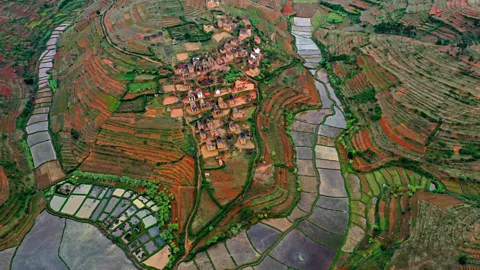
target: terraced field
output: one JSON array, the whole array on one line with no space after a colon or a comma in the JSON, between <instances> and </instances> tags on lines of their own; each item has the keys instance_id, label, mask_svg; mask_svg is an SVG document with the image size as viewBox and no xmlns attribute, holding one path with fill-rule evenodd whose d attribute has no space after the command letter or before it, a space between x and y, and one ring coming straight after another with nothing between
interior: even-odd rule
<instances>
[{"instance_id":1,"label":"terraced field","mask_svg":"<svg viewBox=\"0 0 480 270\"><path fill-rule=\"evenodd\" d=\"M297 169L300 198L295 208L287 217L278 219L264 219L225 242L219 243L196 255L193 261L180 264L179 269L203 269L210 267L221 269L243 268L251 265L255 269L286 269L290 267L302 269L329 269L333 263L345 237L349 222L349 202L340 167L339 158L334 141L345 127L346 123L334 92L329 85L328 79L315 81L315 85L324 106L319 110L313 110L299 113L293 119L290 131L295 146L296 158L294 165ZM321 59L320 51L310 38L312 34L310 19L295 17L292 32L295 36L299 55L307 61L305 65L313 74Z\"/></svg>"},{"instance_id":2,"label":"terraced field","mask_svg":"<svg viewBox=\"0 0 480 270\"><path fill-rule=\"evenodd\" d=\"M16 269L145 268L170 269L401 269L418 268L473 269L479 266L479 200L480 148L478 135L480 68L478 64L479 4L477 0L366 1L358 0L321 1L295 0L210 1L188 0L172 1L98 0L70 15L73 22L54 27L38 63L38 80L33 80L38 90L25 105L25 93L11 90L24 87L20 79L0 81L1 112L0 171L0 264ZM35 63L19 57L14 69L0 65L0 78L25 74L20 65ZM43 18L26 26L45 32L48 17L39 12L31 18ZM67 1L55 6L72 8L77 6ZM7 53L18 50L18 44L1 53ZM25 85L33 82L25 76ZM35 176L25 175L35 169Z\"/></svg>"}]
</instances>

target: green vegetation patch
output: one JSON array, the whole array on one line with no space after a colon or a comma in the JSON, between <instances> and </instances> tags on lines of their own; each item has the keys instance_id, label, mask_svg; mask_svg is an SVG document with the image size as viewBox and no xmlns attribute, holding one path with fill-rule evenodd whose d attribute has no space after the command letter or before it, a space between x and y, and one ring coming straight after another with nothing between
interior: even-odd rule
<instances>
[{"instance_id":1,"label":"green vegetation patch","mask_svg":"<svg viewBox=\"0 0 480 270\"><path fill-rule=\"evenodd\" d=\"M325 19L326 22L332 24L338 24L343 22L344 18L344 17L336 13L334 13L332 12L327 15Z\"/></svg>"},{"instance_id":2,"label":"green vegetation patch","mask_svg":"<svg viewBox=\"0 0 480 270\"><path fill-rule=\"evenodd\" d=\"M153 89L157 90L158 88L158 83L155 81L148 81L144 82L132 82L127 84L128 92L133 93L139 93L144 91Z\"/></svg>"},{"instance_id":3,"label":"green vegetation patch","mask_svg":"<svg viewBox=\"0 0 480 270\"><path fill-rule=\"evenodd\" d=\"M176 40L183 40L191 42L195 42L204 41L210 40L212 33L208 33L203 30L200 26L194 23L185 23L185 24L168 27L167 30L169 33L170 37Z\"/></svg>"}]
</instances>

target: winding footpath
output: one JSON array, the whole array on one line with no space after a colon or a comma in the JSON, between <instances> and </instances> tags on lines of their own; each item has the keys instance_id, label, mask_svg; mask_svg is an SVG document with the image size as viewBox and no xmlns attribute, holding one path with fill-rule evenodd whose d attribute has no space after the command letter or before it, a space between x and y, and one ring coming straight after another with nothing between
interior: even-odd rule
<instances>
[{"instance_id":1,"label":"winding footpath","mask_svg":"<svg viewBox=\"0 0 480 270\"><path fill-rule=\"evenodd\" d=\"M57 27L56 27L47 43L47 49L40 55L39 62L38 76L39 76L38 88L34 98L34 109L27 123L26 130L28 135L27 140L33 159L34 167L37 168L47 162L57 160L57 158L49 131L49 112L53 97L53 92L49 85L49 72L53 66L53 60L57 52L56 49L57 44L60 34L68 27L69 23L64 23Z\"/></svg>"},{"instance_id":2,"label":"winding footpath","mask_svg":"<svg viewBox=\"0 0 480 270\"><path fill-rule=\"evenodd\" d=\"M302 188L300 200L290 215L286 218L266 219L241 232L235 237L214 245L206 251L198 253L192 261L181 263L178 269L188 270L192 269L287 269L291 268L302 269L329 269L334 262L338 252L341 248L348 230L349 216L349 202L340 168L339 156L335 146L335 140L343 131L346 125L340 102L333 90L325 70L318 70L322 58L320 50L311 38L313 31L309 18L295 17L291 32L295 36L298 53L305 61L305 66L315 78L315 85L322 101L322 109L298 113L292 122L291 133L296 149L296 163L298 171L298 178Z\"/></svg>"}]
</instances>

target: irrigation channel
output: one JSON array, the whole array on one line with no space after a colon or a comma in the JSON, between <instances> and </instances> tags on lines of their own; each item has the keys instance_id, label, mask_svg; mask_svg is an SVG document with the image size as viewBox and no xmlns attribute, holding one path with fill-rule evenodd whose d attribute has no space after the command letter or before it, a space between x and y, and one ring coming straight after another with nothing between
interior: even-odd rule
<instances>
[{"instance_id":1,"label":"irrigation channel","mask_svg":"<svg viewBox=\"0 0 480 270\"><path fill-rule=\"evenodd\" d=\"M56 154L49 131L49 112L53 97L53 92L49 84L49 72L53 67L53 61L57 52L56 49L57 43L61 33L68 27L69 23L63 23L54 29L47 43L47 47L41 55L39 59L38 77L39 77L38 88L34 98L34 109L27 123L26 130L28 135L27 140L33 159L34 167L37 168L41 165L47 162L57 160Z\"/></svg>"},{"instance_id":2,"label":"irrigation channel","mask_svg":"<svg viewBox=\"0 0 480 270\"><path fill-rule=\"evenodd\" d=\"M316 269L329 269L334 262L338 252L341 248L348 230L349 216L349 202L340 168L339 156L335 146L335 140L343 131L346 125L340 102L334 92L325 70L318 68L322 57L321 52L312 39L313 29L309 18L294 17L293 20L292 33L295 37L298 54L305 59L305 66L315 78L315 85L322 101L322 109L303 112L296 115L291 126L291 134L296 148L296 164L302 189L300 201L287 218L265 219L224 242L218 243L207 250L197 254L192 262L182 262L177 269L231 269L235 268L246 269Z\"/></svg>"}]
</instances>

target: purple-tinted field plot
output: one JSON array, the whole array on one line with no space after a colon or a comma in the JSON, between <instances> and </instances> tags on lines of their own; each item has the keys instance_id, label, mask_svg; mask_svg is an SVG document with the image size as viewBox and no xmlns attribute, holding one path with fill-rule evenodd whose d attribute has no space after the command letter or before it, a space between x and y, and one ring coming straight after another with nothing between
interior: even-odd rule
<instances>
[{"instance_id":1,"label":"purple-tinted field plot","mask_svg":"<svg viewBox=\"0 0 480 270\"><path fill-rule=\"evenodd\" d=\"M337 250L341 247L344 237L338 235L332 234L318 227L306 220L304 220L298 224L297 228L301 231L311 239L327 247Z\"/></svg>"},{"instance_id":2,"label":"purple-tinted field plot","mask_svg":"<svg viewBox=\"0 0 480 270\"><path fill-rule=\"evenodd\" d=\"M27 137L27 142L30 147L41 142L43 142L49 140L50 140L50 136L48 132L46 131L42 131L44 132L39 132L32 134Z\"/></svg>"},{"instance_id":3,"label":"purple-tinted field plot","mask_svg":"<svg viewBox=\"0 0 480 270\"><path fill-rule=\"evenodd\" d=\"M316 205L320 207L329 209L333 210L344 211L349 211L348 198L337 198L321 196L317 202Z\"/></svg>"},{"instance_id":4,"label":"purple-tinted field plot","mask_svg":"<svg viewBox=\"0 0 480 270\"><path fill-rule=\"evenodd\" d=\"M108 201L107 207L106 207L104 212L107 212L108 213L112 211L116 205L118 203L119 199L115 197L112 197L109 202Z\"/></svg>"},{"instance_id":5,"label":"purple-tinted field plot","mask_svg":"<svg viewBox=\"0 0 480 270\"><path fill-rule=\"evenodd\" d=\"M340 164L338 161L330 160L317 159L315 162L317 168L330 169L334 169L339 170L340 168Z\"/></svg>"},{"instance_id":6,"label":"purple-tinted field plot","mask_svg":"<svg viewBox=\"0 0 480 270\"><path fill-rule=\"evenodd\" d=\"M195 257L194 260L198 268L198 269L213 270L214 270L214 268L206 253L207 252L200 252L202 253L198 253Z\"/></svg>"},{"instance_id":7,"label":"purple-tinted field plot","mask_svg":"<svg viewBox=\"0 0 480 270\"><path fill-rule=\"evenodd\" d=\"M122 213L129 207L130 207L131 203L130 201L126 199L122 199L115 209L111 215L112 216L117 217ZM111 202L113 199L112 197Z\"/></svg>"},{"instance_id":8,"label":"purple-tinted field plot","mask_svg":"<svg viewBox=\"0 0 480 270\"><path fill-rule=\"evenodd\" d=\"M344 184L344 181L340 171L337 170L319 169L320 179L321 184L320 185L320 194L322 195L334 197L347 197L347 195Z\"/></svg>"},{"instance_id":9,"label":"purple-tinted field plot","mask_svg":"<svg viewBox=\"0 0 480 270\"><path fill-rule=\"evenodd\" d=\"M12 247L12 248L7 249L0 252L0 270L8 270L9 268L11 259L12 259L16 249L16 247Z\"/></svg>"},{"instance_id":10,"label":"purple-tinted field plot","mask_svg":"<svg viewBox=\"0 0 480 270\"><path fill-rule=\"evenodd\" d=\"M345 212L340 212L332 210L323 209L316 206L312 214L308 219L313 223L318 226L330 232L337 234L342 235L346 233L347 229L349 214Z\"/></svg>"},{"instance_id":11,"label":"purple-tinted field plot","mask_svg":"<svg viewBox=\"0 0 480 270\"><path fill-rule=\"evenodd\" d=\"M305 132L314 133L316 128L316 125L303 122L296 120L292 121L291 130Z\"/></svg>"},{"instance_id":12,"label":"purple-tinted field plot","mask_svg":"<svg viewBox=\"0 0 480 270\"><path fill-rule=\"evenodd\" d=\"M312 147L315 143L315 134L311 133L305 133L293 131L291 131L291 135L294 142L295 146L303 146Z\"/></svg>"},{"instance_id":13,"label":"purple-tinted field plot","mask_svg":"<svg viewBox=\"0 0 480 270\"><path fill-rule=\"evenodd\" d=\"M312 176L298 176L298 180L300 181L302 189L302 191L307 192L314 193L318 193L318 185L317 178Z\"/></svg>"},{"instance_id":14,"label":"purple-tinted field plot","mask_svg":"<svg viewBox=\"0 0 480 270\"><path fill-rule=\"evenodd\" d=\"M316 176L316 168L315 168L312 160L297 160L296 163L298 170L298 175L312 176Z\"/></svg>"},{"instance_id":15,"label":"purple-tinted field plot","mask_svg":"<svg viewBox=\"0 0 480 270\"><path fill-rule=\"evenodd\" d=\"M269 270L273 269L278 270L286 270L289 268L275 260L271 257L267 255L264 259L258 266L254 266L254 269L257 270Z\"/></svg>"},{"instance_id":16,"label":"purple-tinted field plot","mask_svg":"<svg viewBox=\"0 0 480 270\"><path fill-rule=\"evenodd\" d=\"M297 219L298 219L307 215L307 213L299 209L298 205L297 207L294 208L291 213L287 218L289 221L293 222Z\"/></svg>"},{"instance_id":17,"label":"purple-tinted field plot","mask_svg":"<svg viewBox=\"0 0 480 270\"><path fill-rule=\"evenodd\" d=\"M300 199L297 205L300 209L306 211L306 212L310 212L311 209L314 204L314 200L316 199L317 195L317 194L308 193L304 192L301 192L300 197Z\"/></svg>"},{"instance_id":18,"label":"purple-tinted field plot","mask_svg":"<svg viewBox=\"0 0 480 270\"><path fill-rule=\"evenodd\" d=\"M132 263L125 254L123 250L103 235L99 229L90 224L77 222L72 220L67 220L62 242L60 250L55 250L55 254L59 254L71 269L102 269L131 270L136 269Z\"/></svg>"},{"instance_id":19,"label":"purple-tinted field plot","mask_svg":"<svg viewBox=\"0 0 480 270\"><path fill-rule=\"evenodd\" d=\"M335 115L331 116L329 116L325 122L325 125L328 125L334 127L341 128L345 128L346 126L346 122L342 112L337 108L339 107L334 107L335 113Z\"/></svg>"},{"instance_id":20,"label":"purple-tinted field plot","mask_svg":"<svg viewBox=\"0 0 480 270\"><path fill-rule=\"evenodd\" d=\"M153 254L154 252L158 250L158 248L156 244L152 241L150 241L145 244L145 248L148 252L149 254Z\"/></svg>"},{"instance_id":21,"label":"purple-tinted field plot","mask_svg":"<svg viewBox=\"0 0 480 270\"><path fill-rule=\"evenodd\" d=\"M313 159L313 152L311 148L309 147L296 147L296 154L298 159L309 159L309 160Z\"/></svg>"},{"instance_id":22,"label":"purple-tinted field plot","mask_svg":"<svg viewBox=\"0 0 480 270\"><path fill-rule=\"evenodd\" d=\"M233 238L226 240L226 246L237 265L242 265L246 263L255 261L260 255L254 250L249 241L245 232L242 230L238 235Z\"/></svg>"},{"instance_id":23,"label":"purple-tinted field plot","mask_svg":"<svg viewBox=\"0 0 480 270\"><path fill-rule=\"evenodd\" d=\"M343 132L343 129L329 126L324 125L320 125L318 131L318 135L325 136L332 138L335 138Z\"/></svg>"},{"instance_id":24,"label":"purple-tinted field plot","mask_svg":"<svg viewBox=\"0 0 480 270\"><path fill-rule=\"evenodd\" d=\"M329 269L335 257L336 252L319 244L316 243L305 236L304 234L297 230L293 230L285 236L285 237L272 251L270 255L277 260L282 262L291 267L307 270L314 270Z\"/></svg>"},{"instance_id":25,"label":"purple-tinted field plot","mask_svg":"<svg viewBox=\"0 0 480 270\"><path fill-rule=\"evenodd\" d=\"M236 266L233 260L225 246L225 243L221 242L208 249L208 254L213 264L217 270L235 269L237 267Z\"/></svg>"},{"instance_id":26,"label":"purple-tinted field plot","mask_svg":"<svg viewBox=\"0 0 480 270\"><path fill-rule=\"evenodd\" d=\"M247 232L247 234L254 247L258 252L262 253L274 243L281 233L277 230L269 226L262 223L257 223L250 228Z\"/></svg>"},{"instance_id":27,"label":"purple-tinted field plot","mask_svg":"<svg viewBox=\"0 0 480 270\"><path fill-rule=\"evenodd\" d=\"M97 220L99 216L102 212L104 208L107 203L107 199L103 199L99 205L95 210L91 217L91 219L95 221Z\"/></svg>"},{"instance_id":28,"label":"purple-tinted field plot","mask_svg":"<svg viewBox=\"0 0 480 270\"><path fill-rule=\"evenodd\" d=\"M302 112L296 115L295 118L296 119L315 125L317 125L322 122L325 116L332 113L332 111L328 109L326 110L318 110L320 111L311 110ZM322 102L325 102L323 98L322 97Z\"/></svg>"},{"instance_id":29,"label":"purple-tinted field plot","mask_svg":"<svg viewBox=\"0 0 480 270\"><path fill-rule=\"evenodd\" d=\"M179 264L178 269L179 270L197 270L197 268L193 260L189 262L183 262Z\"/></svg>"},{"instance_id":30,"label":"purple-tinted field plot","mask_svg":"<svg viewBox=\"0 0 480 270\"><path fill-rule=\"evenodd\" d=\"M32 229L26 236L19 247L12 262L12 269L26 270L29 269L68 269L58 256L58 252L63 231L65 224L65 219L54 216L45 211L38 216Z\"/></svg>"},{"instance_id":31,"label":"purple-tinted field plot","mask_svg":"<svg viewBox=\"0 0 480 270\"><path fill-rule=\"evenodd\" d=\"M91 191L89 196L97 198L102 192L104 188L100 186L94 186Z\"/></svg>"},{"instance_id":32,"label":"purple-tinted field plot","mask_svg":"<svg viewBox=\"0 0 480 270\"><path fill-rule=\"evenodd\" d=\"M321 98L322 102L322 108L330 108L333 104L333 103L328 96L327 91L327 90L323 84L317 81L315 81L315 85L318 92Z\"/></svg>"}]
</instances>

